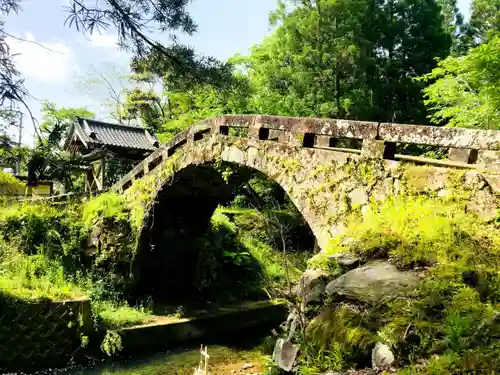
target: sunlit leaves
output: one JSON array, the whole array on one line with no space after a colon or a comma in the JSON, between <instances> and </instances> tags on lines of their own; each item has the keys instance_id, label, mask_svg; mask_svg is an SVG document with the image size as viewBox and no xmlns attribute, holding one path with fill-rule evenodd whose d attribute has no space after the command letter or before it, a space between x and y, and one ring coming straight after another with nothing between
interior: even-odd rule
<instances>
[{"instance_id":1,"label":"sunlit leaves","mask_svg":"<svg viewBox=\"0 0 500 375\"><path fill-rule=\"evenodd\" d=\"M432 112L431 119L434 123L446 123L452 127L464 127L490 129L500 129L500 36L496 36L489 42L473 49L464 57L449 57L441 62L438 67L429 74L425 75L422 79L431 83L424 91L426 99L425 103Z\"/></svg>"}]
</instances>

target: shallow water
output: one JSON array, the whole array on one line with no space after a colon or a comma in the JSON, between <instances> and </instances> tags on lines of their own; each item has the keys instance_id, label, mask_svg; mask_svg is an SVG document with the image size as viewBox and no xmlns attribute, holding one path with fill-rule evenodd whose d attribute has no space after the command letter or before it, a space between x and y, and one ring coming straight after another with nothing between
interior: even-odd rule
<instances>
[{"instance_id":1,"label":"shallow water","mask_svg":"<svg viewBox=\"0 0 500 375\"><path fill-rule=\"evenodd\" d=\"M199 348L188 350L180 350L173 353L164 353L145 359L119 362L107 364L93 368L68 370L59 374L70 375L109 375L113 374L134 375L192 375L195 368L199 365L200 359ZM208 351L210 355L208 370L211 375L231 374L233 369L237 371L242 375L247 374L263 373L264 362L261 351L256 350L250 351L221 346L209 347ZM243 370L246 365L252 365L247 370Z\"/></svg>"},{"instance_id":2,"label":"shallow water","mask_svg":"<svg viewBox=\"0 0 500 375\"><path fill-rule=\"evenodd\" d=\"M199 350L200 344L194 344L170 351L136 359L110 361L93 366L80 366L67 369L56 370L52 369L43 371L37 374L83 375L193 375L195 369L199 364L201 358ZM256 332L246 333L218 342L214 340L210 343L202 343L208 346L209 359L208 368L210 375L230 375L236 373L240 375L252 375L264 373L266 360L265 356L271 353L273 345L273 341L269 336L270 331L266 330L265 332Z\"/></svg>"}]
</instances>

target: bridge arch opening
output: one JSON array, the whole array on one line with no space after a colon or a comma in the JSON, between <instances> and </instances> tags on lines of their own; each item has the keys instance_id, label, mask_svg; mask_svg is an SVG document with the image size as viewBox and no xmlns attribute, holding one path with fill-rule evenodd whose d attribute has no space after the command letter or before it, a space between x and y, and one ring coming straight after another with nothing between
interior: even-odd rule
<instances>
[{"instance_id":1,"label":"bridge arch opening","mask_svg":"<svg viewBox=\"0 0 500 375\"><path fill-rule=\"evenodd\" d=\"M172 305L185 304L190 301L197 307L212 303L225 304L240 301L256 300L266 298L266 290L277 285L284 285L287 280L282 280L286 273L291 273L291 277L297 277L305 266L305 261L314 251L316 243L313 233L282 187L255 169L231 163L206 163L187 166L173 175L161 187L147 216L139 240L135 266L137 296L149 296L156 302Z\"/></svg>"}]
</instances>

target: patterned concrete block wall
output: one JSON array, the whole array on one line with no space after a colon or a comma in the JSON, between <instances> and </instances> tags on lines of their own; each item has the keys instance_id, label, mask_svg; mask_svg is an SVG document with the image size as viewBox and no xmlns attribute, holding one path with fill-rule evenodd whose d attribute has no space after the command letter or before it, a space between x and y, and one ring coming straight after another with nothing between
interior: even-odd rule
<instances>
[{"instance_id":1,"label":"patterned concrete block wall","mask_svg":"<svg viewBox=\"0 0 500 375\"><path fill-rule=\"evenodd\" d=\"M65 365L83 353L82 344L92 328L92 324L89 299L79 299L81 300L54 302L26 303L9 300L0 300L0 373L31 370Z\"/></svg>"}]
</instances>

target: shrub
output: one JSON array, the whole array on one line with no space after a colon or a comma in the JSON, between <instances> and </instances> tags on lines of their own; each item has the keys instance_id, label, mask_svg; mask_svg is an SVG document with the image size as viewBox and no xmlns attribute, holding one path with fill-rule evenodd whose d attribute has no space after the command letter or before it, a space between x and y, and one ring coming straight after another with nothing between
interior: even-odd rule
<instances>
[{"instance_id":1,"label":"shrub","mask_svg":"<svg viewBox=\"0 0 500 375\"><path fill-rule=\"evenodd\" d=\"M97 221L101 222L107 219L112 219L118 221L127 218L127 211L125 207L125 200L123 196L113 192L109 192L90 199L83 204L83 211L82 215L83 221L88 228L91 228L95 223Z\"/></svg>"},{"instance_id":2,"label":"shrub","mask_svg":"<svg viewBox=\"0 0 500 375\"><path fill-rule=\"evenodd\" d=\"M19 180L11 174L0 170L0 195L5 196L22 195L24 194L25 184Z\"/></svg>"},{"instance_id":3,"label":"shrub","mask_svg":"<svg viewBox=\"0 0 500 375\"><path fill-rule=\"evenodd\" d=\"M392 257L401 267L409 267L417 264L426 265L438 264L443 267L451 264L455 268L467 268L480 263L494 270L500 265L500 237L494 227L485 224L473 214L467 214L455 204L424 197L389 200L379 205L373 204L362 218L358 218L350 224L345 234L334 239L326 253L348 251L367 257Z\"/></svg>"},{"instance_id":4,"label":"shrub","mask_svg":"<svg viewBox=\"0 0 500 375\"><path fill-rule=\"evenodd\" d=\"M80 218L81 216L78 206L69 205L63 209L42 204L22 204L0 209L0 235L6 242L16 246L19 251L25 254L43 254L50 259L58 259L67 265L74 264L79 257L83 242L86 238L87 233Z\"/></svg>"}]
</instances>

